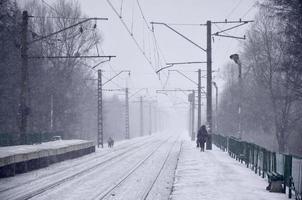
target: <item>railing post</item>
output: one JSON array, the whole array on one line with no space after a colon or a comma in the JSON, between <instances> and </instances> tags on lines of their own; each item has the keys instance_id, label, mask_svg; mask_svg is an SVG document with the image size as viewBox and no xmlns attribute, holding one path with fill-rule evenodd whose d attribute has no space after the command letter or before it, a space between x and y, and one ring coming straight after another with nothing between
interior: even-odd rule
<instances>
[{"instance_id":1,"label":"railing post","mask_svg":"<svg viewBox=\"0 0 302 200\"><path fill-rule=\"evenodd\" d=\"M263 161L264 157L263 150L262 148L259 148L259 176L263 175L261 173L261 167L262 169L262 173L263 171ZM261 159L262 161L262 167L261 164Z\"/></svg>"},{"instance_id":2,"label":"railing post","mask_svg":"<svg viewBox=\"0 0 302 200\"><path fill-rule=\"evenodd\" d=\"M258 147L256 147L256 155L255 159L256 157L255 164L255 174L257 174L258 170L258 156L259 152L258 151Z\"/></svg>"},{"instance_id":3,"label":"railing post","mask_svg":"<svg viewBox=\"0 0 302 200\"><path fill-rule=\"evenodd\" d=\"M286 193L286 184L289 188L291 187L290 182L290 178L292 175L292 156L290 155L283 155L285 156L284 171L284 193ZM291 190L289 190L289 193L291 193Z\"/></svg>"},{"instance_id":4,"label":"railing post","mask_svg":"<svg viewBox=\"0 0 302 200\"><path fill-rule=\"evenodd\" d=\"M271 152L269 151L267 152L268 156L268 172L271 172Z\"/></svg>"},{"instance_id":5,"label":"railing post","mask_svg":"<svg viewBox=\"0 0 302 200\"><path fill-rule=\"evenodd\" d=\"M291 188L292 184L292 177L290 177L289 180L289 189L288 198L290 198L291 200L292 196L292 188L291 190L292 186Z\"/></svg>"},{"instance_id":6,"label":"railing post","mask_svg":"<svg viewBox=\"0 0 302 200\"><path fill-rule=\"evenodd\" d=\"M254 170L254 164L255 166L254 161L254 153L255 149L254 148L254 144L251 144L252 149L251 147L251 149L252 153L251 151L252 155L252 170Z\"/></svg>"},{"instance_id":7,"label":"railing post","mask_svg":"<svg viewBox=\"0 0 302 200\"><path fill-rule=\"evenodd\" d=\"M272 171L275 172L276 172L276 154L274 151L272 154Z\"/></svg>"},{"instance_id":8,"label":"railing post","mask_svg":"<svg viewBox=\"0 0 302 200\"><path fill-rule=\"evenodd\" d=\"M262 178L266 177L265 176L265 173L267 173L267 153L266 149L263 149L263 169Z\"/></svg>"},{"instance_id":9,"label":"railing post","mask_svg":"<svg viewBox=\"0 0 302 200\"><path fill-rule=\"evenodd\" d=\"M250 158L250 145L251 144L247 143L247 150L246 148L247 152L246 151L247 155L247 162L246 165L247 163L247 168L249 168Z\"/></svg>"}]
</instances>

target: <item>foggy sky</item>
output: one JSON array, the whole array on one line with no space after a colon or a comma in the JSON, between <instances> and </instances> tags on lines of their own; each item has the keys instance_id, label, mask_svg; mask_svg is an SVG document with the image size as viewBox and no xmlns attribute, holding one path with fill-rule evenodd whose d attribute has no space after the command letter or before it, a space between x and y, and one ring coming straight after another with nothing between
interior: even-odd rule
<instances>
[{"instance_id":1,"label":"foggy sky","mask_svg":"<svg viewBox=\"0 0 302 200\"><path fill-rule=\"evenodd\" d=\"M115 71L127 69L131 70L131 77L129 80L126 75L116 78L114 82L123 87L127 84L132 92L144 87L149 88L149 96L156 97L155 90L162 89L167 77L162 73L160 82L154 71L137 48L118 18L105 0L80 0L83 13L90 17L109 17L108 21L98 22L98 27L102 33L103 39L102 47L107 55L117 55L110 63ZM206 23L207 20L218 21L243 19L244 20L252 20L256 11L255 0L158 0L140 0L141 7L147 20L169 23L176 23L195 24ZM206 54L165 27L161 26L155 26L155 34L158 40L158 44L167 62L202 61L206 61ZM229 61L229 54L238 53L240 49L239 41L227 38L215 37L212 46L213 50L212 52L213 70L219 70L221 73L223 66ZM141 44L143 31L142 26L143 22L139 12L136 0L124 0L123 9L123 17L128 25L131 26L133 12L133 25L134 35ZM206 48L206 26L172 26L203 47ZM175 88L196 89L195 85L176 73L171 73L166 88ZM159 94L157 98L162 106L171 107L171 102L179 104L186 102L188 98L182 93L170 93L169 97L164 95ZM177 66L173 68L181 70L194 80L197 81L197 73L195 72L199 67L206 70L206 64L199 65ZM249 24L228 33L237 36L243 36ZM108 64L102 66L107 77L114 75ZM222 88L223 81L222 81L219 73L216 72L214 81L218 82L218 87ZM229 26L223 25L216 26L212 24L212 32L218 31ZM122 0L112 0L112 2L118 10ZM117 88L116 84L110 83L106 88ZM183 108L180 115L185 115L188 111ZM205 79L203 79L203 86L206 87ZM50 3L55 0L47 0L46 2ZM180 107L185 108L185 104ZM147 46L147 38L145 42Z\"/></svg>"}]
</instances>

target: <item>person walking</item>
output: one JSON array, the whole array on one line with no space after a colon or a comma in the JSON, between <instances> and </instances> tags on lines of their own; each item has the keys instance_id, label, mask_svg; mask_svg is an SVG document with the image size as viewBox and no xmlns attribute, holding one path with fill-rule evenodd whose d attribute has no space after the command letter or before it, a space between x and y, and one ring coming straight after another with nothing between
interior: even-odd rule
<instances>
[{"instance_id":1,"label":"person walking","mask_svg":"<svg viewBox=\"0 0 302 200\"><path fill-rule=\"evenodd\" d=\"M197 147L199 146L201 149L201 151L204 151L205 143L207 139L208 135L208 133L206 129L206 127L207 126L203 125L199 128L197 138Z\"/></svg>"},{"instance_id":2,"label":"person walking","mask_svg":"<svg viewBox=\"0 0 302 200\"><path fill-rule=\"evenodd\" d=\"M112 148L114 144L114 139L113 141L112 137L109 137L109 138L107 142L108 142L108 147L111 148Z\"/></svg>"}]
</instances>

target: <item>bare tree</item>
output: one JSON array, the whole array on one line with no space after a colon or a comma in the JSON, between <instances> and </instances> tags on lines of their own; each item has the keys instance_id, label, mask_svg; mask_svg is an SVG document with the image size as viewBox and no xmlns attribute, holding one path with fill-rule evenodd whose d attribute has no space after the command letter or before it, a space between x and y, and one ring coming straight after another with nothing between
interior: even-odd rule
<instances>
[{"instance_id":1,"label":"bare tree","mask_svg":"<svg viewBox=\"0 0 302 200\"><path fill-rule=\"evenodd\" d=\"M67 28L83 20L85 17L81 12L79 2L63 0L58 1L51 5L40 4L35 1L31 1L25 6L31 15L36 16L30 20L30 28L32 40L34 40L59 30L65 30L60 33L42 40L32 45L33 49L39 49L39 51L30 51L31 56L58 57L63 57L84 56L95 52L91 51L96 49L96 45L101 42L101 38L96 22L90 21L81 25L68 29ZM88 88L92 85L87 85L85 79L91 79L92 72L89 68L90 61L77 58L56 58L54 59L44 59L42 65L38 66L44 69L45 75L40 81L44 83L44 93L39 96L43 96L47 112L45 121L50 121L50 103L52 100L53 106L53 130L63 132L67 138L73 135L78 137L79 127L83 119L83 115L80 111L84 109L82 105L85 100L92 103L85 106L95 106L92 101L95 94L87 94L87 91L93 92ZM35 84L33 80L31 86L33 91L31 94L38 91L42 92L40 86ZM39 114L31 121L38 122L40 117ZM35 69L32 68L31 74L35 74ZM33 104L35 104L36 97L33 97ZM33 75L31 79L37 79ZM34 107L38 109L38 106L32 105ZM87 96L83 96L84 91ZM40 123L36 123L35 127ZM51 128L44 125L44 129L46 127Z\"/></svg>"}]
</instances>

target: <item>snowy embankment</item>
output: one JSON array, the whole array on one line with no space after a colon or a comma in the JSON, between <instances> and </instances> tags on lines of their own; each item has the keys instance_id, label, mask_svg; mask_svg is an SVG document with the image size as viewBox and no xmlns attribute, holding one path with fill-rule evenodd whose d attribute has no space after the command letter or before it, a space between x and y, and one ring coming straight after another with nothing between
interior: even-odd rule
<instances>
[{"instance_id":1,"label":"snowy embankment","mask_svg":"<svg viewBox=\"0 0 302 200\"><path fill-rule=\"evenodd\" d=\"M270 193L265 189L268 184L266 180L254 174L242 164L230 158L226 152L223 152L214 146L213 145L213 150L209 151L201 152L196 147L196 142L184 141L176 172L175 180L171 197L172 200L201 200L199 199L208 200L257 200L274 200L287 199L286 195L278 193Z\"/></svg>"}]
</instances>

